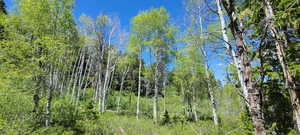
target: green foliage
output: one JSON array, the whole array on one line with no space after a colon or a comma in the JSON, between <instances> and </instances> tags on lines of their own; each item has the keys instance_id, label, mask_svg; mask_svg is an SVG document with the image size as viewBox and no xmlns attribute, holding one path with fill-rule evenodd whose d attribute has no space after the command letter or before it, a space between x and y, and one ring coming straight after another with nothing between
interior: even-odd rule
<instances>
[{"instance_id":1,"label":"green foliage","mask_svg":"<svg viewBox=\"0 0 300 135\"><path fill-rule=\"evenodd\" d=\"M171 122L169 114L167 110L166 110L163 115L162 122L161 120L161 125L165 125L170 123Z\"/></svg>"},{"instance_id":2,"label":"green foliage","mask_svg":"<svg viewBox=\"0 0 300 135\"><path fill-rule=\"evenodd\" d=\"M30 113L32 105L31 101L31 99L30 95L29 97L27 92L21 92L20 90L9 88L11 89L2 88L1 86L0 91L0 134L28 134L32 128L30 122L32 120L28 119L31 118L29 113Z\"/></svg>"},{"instance_id":3,"label":"green foliage","mask_svg":"<svg viewBox=\"0 0 300 135\"><path fill-rule=\"evenodd\" d=\"M71 130L69 130L62 126L54 126L50 127L44 127L37 130L29 134L36 135L47 135L45 134L50 135L72 135L77 134L77 133Z\"/></svg>"},{"instance_id":4,"label":"green foliage","mask_svg":"<svg viewBox=\"0 0 300 135\"><path fill-rule=\"evenodd\" d=\"M249 114L249 112L247 109L246 111L241 113L240 115L243 126L242 127L244 130L245 132L246 130L245 134L250 135L254 133L252 122L251 118Z\"/></svg>"},{"instance_id":5,"label":"green foliage","mask_svg":"<svg viewBox=\"0 0 300 135\"><path fill-rule=\"evenodd\" d=\"M178 40L176 36L177 29L172 23L166 8L150 9L139 13L131 22L132 26L128 45L126 50L121 50L114 44L120 44L113 39L111 44L108 39L117 35L109 35L115 33L119 34L117 28L118 23L113 16L101 14L94 20L86 15L80 17L82 34L79 36L73 15L74 0L16 0L16 10L10 14L6 14L4 2L0 0L0 134L24 134L75 135L79 134L96 135L121 135L125 134L132 135L189 135L196 134L211 135L228 134L237 135L254 133L251 119L248 111L240 94L240 88L236 70L232 64L228 66L229 74L228 79L222 86L214 79L214 75L204 64L208 62L204 52L209 42L215 46L221 34L218 30L219 24L203 21L204 28L202 25L202 12L209 9L203 5L202 0L187 0L185 4L189 19L188 26L184 32L184 36L180 38L181 43L177 45L176 58L173 57L175 53L173 46ZM274 54L276 50L274 40L270 32L263 36L265 20L264 4L257 0L247 0L237 2L238 19L245 26L244 37L252 52L248 52L253 58L253 80L262 82L256 86L263 89L264 100L263 109L265 114L266 126L269 134L281 134L296 135L297 133L293 128L291 106L288 93L284 87L283 74L278 60ZM272 2L275 15L274 24L285 33L280 35L280 39L289 39L285 49L289 70L298 84L300 75L299 50L299 2L292 0L277 0ZM73 83L81 89L77 81L71 82L73 64L77 69L76 61L79 50L86 50L91 59L95 59L95 63L101 62L100 66L92 63L91 74L82 80L87 83L86 93L81 95L78 102L74 102L74 98L67 94L58 95L58 89L54 89L52 102L48 102L51 77L63 78L62 85ZM105 104L107 111L100 114L94 87L99 80L95 79L95 72L105 70L105 65L110 51L115 63L111 85L108 90ZM153 95L155 79L162 85L162 77L156 79L155 71L161 72L167 79L165 90L159 90L158 105L158 123L153 122ZM216 127L212 121L210 101L207 93L208 81L212 84L213 91L216 95L218 116L220 125ZM136 109L139 61L142 61L142 88L140 100L140 120L136 119ZM48 111L47 103L51 103L51 126L44 126ZM40 96L38 108L34 111L32 99L35 94ZM171 71L166 71L167 65L176 59ZM191 119L192 112L196 112L198 121ZM263 52L263 58L256 57L260 48ZM119 91L122 78L125 80L123 90ZM69 90L67 85L61 88L62 93ZM118 99L120 99L120 111L116 112ZM145 54L150 56L150 60L142 60ZM83 65L87 65L87 60L83 59ZM210 20L216 17L208 15ZM79 72L75 78L83 74ZM265 76L262 80L262 71ZM260 68L259 62L263 62ZM154 55L155 60L151 61Z\"/></svg>"},{"instance_id":6,"label":"green foliage","mask_svg":"<svg viewBox=\"0 0 300 135\"><path fill-rule=\"evenodd\" d=\"M152 10L142 12L137 16L132 19L132 34L131 38L133 43L134 41L136 45L151 47L158 62L161 59L166 63L170 61L170 56L172 56L172 52L171 45L173 45L175 41L175 36L176 28L170 24L169 19L169 15L165 8L161 8L157 9L150 9Z\"/></svg>"},{"instance_id":7,"label":"green foliage","mask_svg":"<svg viewBox=\"0 0 300 135\"><path fill-rule=\"evenodd\" d=\"M80 118L84 120L94 120L98 119L98 111L96 110L92 101L89 101L87 105L83 106L86 107L84 110L80 110Z\"/></svg>"},{"instance_id":8,"label":"green foliage","mask_svg":"<svg viewBox=\"0 0 300 135\"><path fill-rule=\"evenodd\" d=\"M68 98L65 98L67 99L62 99L56 100L53 104L53 112L52 119L54 124L57 125L62 126L68 128L68 127L72 127L76 124L76 120L78 120L80 119L78 111L76 108L76 107L72 102L68 102L72 99Z\"/></svg>"}]
</instances>

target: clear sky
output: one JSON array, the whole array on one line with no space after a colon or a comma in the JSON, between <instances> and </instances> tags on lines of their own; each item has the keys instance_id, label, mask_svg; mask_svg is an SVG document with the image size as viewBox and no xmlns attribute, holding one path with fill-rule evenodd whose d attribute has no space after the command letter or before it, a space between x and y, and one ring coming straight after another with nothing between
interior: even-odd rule
<instances>
[{"instance_id":1,"label":"clear sky","mask_svg":"<svg viewBox=\"0 0 300 135\"><path fill-rule=\"evenodd\" d=\"M124 27L129 28L130 24L130 20L135 16L141 11L146 10L152 7L153 8L158 8L162 6L166 8L170 14L172 18L176 19L183 14L183 9L182 4L183 0L76 0L75 7L75 15L77 19L80 15L80 14L84 13L90 16L95 17L101 12L118 15L120 17L121 23Z\"/></svg>"},{"instance_id":2,"label":"clear sky","mask_svg":"<svg viewBox=\"0 0 300 135\"><path fill-rule=\"evenodd\" d=\"M102 12L104 13L111 14L119 16L121 23L121 25L129 31L130 27L130 20L135 16L141 11L153 8L165 7L170 14L171 20L176 24L180 24L181 20L183 23L183 17L184 13L183 2L185 0L75 0L75 4L74 15L77 21L79 20L79 16L83 13L94 18ZM221 60L214 55L212 55L210 59L210 66L215 73L217 79L224 79L224 65ZM3 0L7 3L8 8L12 6L12 0Z\"/></svg>"}]
</instances>

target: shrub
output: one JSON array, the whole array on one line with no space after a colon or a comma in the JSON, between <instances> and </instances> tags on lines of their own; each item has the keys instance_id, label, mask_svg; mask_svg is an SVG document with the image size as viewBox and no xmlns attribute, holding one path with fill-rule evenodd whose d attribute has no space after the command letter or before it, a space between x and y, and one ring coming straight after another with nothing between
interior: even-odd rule
<instances>
[{"instance_id":1,"label":"shrub","mask_svg":"<svg viewBox=\"0 0 300 135\"><path fill-rule=\"evenodd\" d=\"M80 118L80 116L76 108L76 106L69 101L68 102L69 98L65 98L63 99L59 99L54 102L53 106L52 115L53 113L52 118L53 122L55 125L59 125L65 127L71 127L75 126L76 122L76 120L79 120Z\"/></svg>"}]
</instances>

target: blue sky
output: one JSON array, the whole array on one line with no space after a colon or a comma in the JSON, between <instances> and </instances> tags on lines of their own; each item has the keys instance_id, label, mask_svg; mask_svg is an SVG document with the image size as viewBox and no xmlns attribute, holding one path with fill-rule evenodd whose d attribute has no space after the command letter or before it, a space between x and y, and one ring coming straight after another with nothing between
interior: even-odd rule
<instances>
[{"instance_id":1,"label":"blue sky","mask_svg":"<svg viewBox=\"0 0 300 135\"><path fill-rule=\"evenodd\" d=\"M77 0L75 4L75 14L77 20L81 13L84 13L90 16L95 17L100 13L102 12L110 14L118 15L120 17L121 23L124 27L129 28L130 24L130 20L135 16L141 11L146 10L152 7L153 8L158 8L162 6L166 8L170 14L172 18L176 19L176 18L180 17L183 13L183 9L182 4L183 0Z\"/></svg>"},{"instance_id":2,"label":"blue sky","mask_svg":"<svg viewBox=\"0 0 300 135\"><path fill-rule=\"evenodd\" d=\"M181 20L183 24L183 20L184 13L183 2L184 0L76 0L75 4L74 15L77 21L79 20L79 16L83 13L87 15L95 18L100 13L104 13L111 14L119 16L122 26L129 31L130 29L130 20L135 16L141 11L153 8L165 7L169 13L171 18L171 21L176 24L180 24ZM215 73L216 79L224 79L224 64L222 64L222 60L214 55L210 55L210 66ZM12 0L4 0L9 8L12 6Z\"/></svg>"}]
</instances>

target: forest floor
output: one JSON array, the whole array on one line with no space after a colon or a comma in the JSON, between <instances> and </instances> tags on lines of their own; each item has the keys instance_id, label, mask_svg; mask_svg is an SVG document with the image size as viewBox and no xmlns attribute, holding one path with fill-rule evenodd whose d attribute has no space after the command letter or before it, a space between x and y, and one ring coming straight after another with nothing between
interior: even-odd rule
<instances>
[{"instance_id":1,"label":"forest floor","mask_svg":"<svg viewBox=\"0 0 300 135\"><path fill-rule=\"evenodd\" d=\"M13 134L60 135L79 135L83 134L90 135L215 135L220 134L240 135L244 130L240 128L241 121L237 121L228 115L224 116L221 120L222 126L217 129L214 125L210 117L209 108L204 106L199 109L199 120L195 122L188 121L180 108L184 108L179 97L174 96L171 98L167 98L166 103L167 109L169 112L167 115L161 111L157 122L155 123L151 117L152 111L152 106L147 106L153 100L150 98L141 98L141 116L138 121L135 115L135 105L136 95L124 95L122 98L122 107L120 113L116 113L115 104L108 104L106 113L101 113L88 101L83 100L80 104L75 105L70 102L71 99L67 97L54 99L52 113L52 125L47 127L43 126L43 117L36 117L34 114L30 113L33 106L32 101L32 96L26 91L23 92L11 90L5 91L1 90L0 107L4 110L0 112L0 134ZM47 100L43 98L41 101L41 108L43 108ZM116 101L117 96L112 96L108 100L112 103L112 101ZM159 108L163 111L163 100L159 100L160 104ZM87 94L87 99L89 99L89 94ZM130 109L125 110L122 108L129 108ZM204 100L203 105L207 104ZM43 114L43 110L39 113Z\"/></svg>"}]
</instances>

